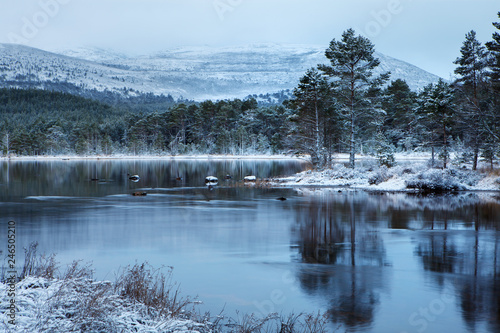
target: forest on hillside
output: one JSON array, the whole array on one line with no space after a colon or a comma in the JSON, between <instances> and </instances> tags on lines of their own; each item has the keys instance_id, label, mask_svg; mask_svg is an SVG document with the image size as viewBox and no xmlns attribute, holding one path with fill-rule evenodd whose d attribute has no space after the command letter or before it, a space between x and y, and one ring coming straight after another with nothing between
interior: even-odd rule
<instances>
[{"instance_id":1,"label":"forest on hillside","mask_svg":"<svg viewBox=\"0 0 500 333\"><path fill-rule=\"evenodd\" d=\"M380 63L374 56L374 45L365 37L358 35L351 29L345 31L339 40L333 39L325 52L330 64L308 69L294 90L291 98L281 104L271 105L259 104L255 98L198 102L183 101L175 103L170 96L145 96L127 103L110 99L100 101L63 92L36 89L0 88L0 155L69 155L150 154L159 155L202 154L307 154L318 168L330 166L336 153L350 153L350 167L355 167L355 154L360 153L376 155L382 165L393 166L395 152L433 151L441 160L441 165L446 168L452 152L463 162L471 162L475 170L481 159L489 162L492 168L500 153L500 23L495 22L492 40L484 44L478 41L474 31L468 32L455 62L456 81L452 82L441 81L427 86L421 91L412 91L404 80L391 81L389 72L375 77L372 72Z\"/></svg>"}]
</instances>

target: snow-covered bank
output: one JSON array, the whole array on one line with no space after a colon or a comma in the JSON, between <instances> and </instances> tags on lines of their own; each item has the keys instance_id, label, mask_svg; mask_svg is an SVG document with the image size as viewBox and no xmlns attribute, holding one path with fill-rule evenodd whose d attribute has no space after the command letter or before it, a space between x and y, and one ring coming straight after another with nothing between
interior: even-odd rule
<instances>
[{"instance_id":1,"label":"snow-covered bank","mask_svg":"<svg viewBox=\"0 0 500 333\"><path fill-rule=\"evenodd\" d=\"M86 155L82 156L78 155L58 155L52 156L48 155L38 156L12 156L8 157L4 156L0 156L0 160L38 161L49 160L288 160L292 159L295 160L299 159L307 162L307 158L293 157L285 155L209 155L205 154L195 155L127 155L117 154L115 155Z\"/></svg>"},{"instance_id":2,"label":"snow-covered bank","mask_svg":"<svg viewBox=\"0 0 500 333\"><path fill-rule=\"evenodd\" d=\"M308 170L289 177L271 179L270 184L277 186L313 186L336 187L347 187L357 189L380 191L418 191L422 190L437 191L500 191L500 176L494 173L478 172L462 168L434 169L428 167L426 163L418 162L389 168L385 167L358 167L354 169L348 168L342 164L336 164L330 169L319 171Z\"/></svg>"},{"instance_id":3,"label":"snow-covered bank","mask_svg":"<svg viewBox=\"0 0 500 333\"><path fill-rule=\"evenodd\" d=\"M146 263L128 266L120 271L115 282L94 280L90 264L82 265L79 261L75 261L61 274L54 255L48 256L37 254L36 250L38 243L34 242L25 251L25 261L21 272L8 271L6 262L0 271L0 332L7 332L179 332L202 333L211 332L210 325L206 318L191 320L198 316L189 308L198 302L179 296L178 284L171 282L172 267L165 275L162 270L154 269Z\"/></svg>"},{"instance_id":4,"label":"snow-covered bank","mask_svg":"<svg viewBox=\"0 0 500 333\"><path fill-rule=\"evenodd\" d=\"M106 281L96 282L86 278L56 279L49 279L41 277L27 277L16 284L15 288L16 292L15 303L16 308L15 317L15 326L10 323L9 311L7 307L9 300L7 291L8 285L0 282L0 332L64 332L77 331L136 332L208 332L207 326L191 320L166 316L160 317L155 314L145 305L138 302L134 302L113 292L112 282Z\"/></svg>"},{"instance_id":5,"label":"snow-covered bank","mask_svg":"<svg viewBox=\"0 0 500 333\"><path fill-rule=\"evenodd\" d=\"M301 160L310 164L310 156L306 155L264 154L233 155L231 154L197 154L177 155L157 154L159 155L149 154L132 155L122 154L111 154L109 155L33 155L25 156L9 155L11 156L0 155L0 160L64 160L152 160L168 160L172 159L179 160L206 160L208 159L217 160ZM409 160L414 161L426 161L430 159L430 153L417 153L405 154L401 153L395 154L397 161ZM367 155L356 155L356 161L376 161L375 157ZM335 154L336 161L348 162L349 158L349 154Z\"/></svg>"}]
</instances>

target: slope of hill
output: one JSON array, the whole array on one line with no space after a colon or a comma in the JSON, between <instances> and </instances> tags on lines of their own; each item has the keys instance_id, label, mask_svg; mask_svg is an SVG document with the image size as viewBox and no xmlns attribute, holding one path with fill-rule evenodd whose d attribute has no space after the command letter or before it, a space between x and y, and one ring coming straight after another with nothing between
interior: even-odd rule
<instances>
[{"instance_id":1,"label":"slope of hill","mask_svg":"<svg viewBox=\"0 0 500 333\"><path fill-rule=\"evenodd\" d=\"M242 98L252 94L264 94L277 92L294 88L306 70L318 64L328 62L324 55L324 48L310 45L279 45L269 44L227 48L217 48L197 47L173 49L151 55L134 57L95 48L82 48L54 53L19 45L9 44L0 44L0 85L6 86L19 85L28 83L42 87L47 84L70 83L82 89L117 92L124 96L136 96L139 92L161 94L198 100L211 99ZM377 57L382 61L378 71L392 71L391 80L400 78L405 80L412 89L419 89L428 84L437 81L438 77L408 63L378 53Z\"/></svg>"}]
</instances>

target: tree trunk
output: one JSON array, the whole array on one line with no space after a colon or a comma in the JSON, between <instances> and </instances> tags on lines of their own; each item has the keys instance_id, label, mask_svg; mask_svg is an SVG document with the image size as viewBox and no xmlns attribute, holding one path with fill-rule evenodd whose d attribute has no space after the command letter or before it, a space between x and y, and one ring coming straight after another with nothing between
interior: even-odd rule
<instances>
[{"instance_id":1,"label":"tree trunk","mask_svg":"<svg viewBox=\"0 0 500 333\"><path fill-rule=\"evenodd\" d=\"M447 134L446 129L445 112L443 108L443 146L444 144L443 151L443 168L446 169L447 167L448 150L447 149Z\"/></svg>"},{"instance_id":2,"label":"tree trunk","mask_svg":"<svg viewBox=\"0 0 500 333\"><path fill-rule=\"evenodd\" d=\"M5 135L4 144L6 152L6 156L9 157L10 146L9 133L8 133Z\"/></svg>"},{"instance_id":3,"label":"tree trunk","mask_svg":"<svg viewBox=\"0 0 500 333\"><path fill-rule=\"evenodd\" d=\"M350 155L349 164L350 168L354 169L355 167L355 117L354 102L355 96L354 81L354 77L352 77L351 86L351 99L350 103L351 113L351 127L350 132L351 130L350 137ZM351 75L354 76L354 70Z\"/></svg>"},{"instance_id":4,"label":"tree trunk","mask_svg":"<svg viewBox=\"0 0 500 333\"><path fill-rule=\"evenodd\" d=\"M355 115L351 114L351 126L350 145L350 155L349 164L350 168L355 168L355 139L354 120L354 116Z\"/></svg>"},{"instance_id":5,"label":"tree trunk","mask_svg":"<svg viewBox=\"0 0 500 333\"><path fill-rule=\"evenodd\" d=\"M479 140L479 134L477 131L478 129L475 125L474 128L474 150L473 165L473 169L474 171L477 170L479 155L479 145L480 147ZM478 123L477 125L479 125Z\"/></svg>"},{"instance_id":6,"label":"tree trunk","mask_svg":"<svg viewBox=\"0 0 500 333\"><path fill-rule=\"evenodd\" d=\"M356 266L355 254L356 250L356 227L355 212L353 198L350 198L350 212L351 232L350 238L351 242L351 264L353 267Z\"/></svg>"},{"instance_id":7,"label":"tree trunk","mask_svg":"<svg viewBox=\"0 0 500 333\"><path fill-rule=\"evenodd\" d=\"M478 161L479 155L479 149L477 144L475 144L474 151L473 164L473 168L472 168L474 171L477 170Z\"/></svg>"},{"instance_id":8,"label":"tree trunk","mask_svg":"<svg viewBox=\"0 0 500 333\"><path fill-rule=\"evenodd\" d=\"M434 146L432 146L431 149L431 167L434 168L435 162L435 155Z\"/></svg>"},{"instance_id":9,"label":"tree trunk","mask_svg":"<svg viewBox=\"0 0 500 333\"><path fill-rule=\"evenodd\" d=\"M317 102L318 97L317 96L317 90L315 93L315 102L314 100L315 106L315 122L316 142L316 153L319 165L321 165L320 137L319 124L319 118Z\"/></svg>"}]
</instances>

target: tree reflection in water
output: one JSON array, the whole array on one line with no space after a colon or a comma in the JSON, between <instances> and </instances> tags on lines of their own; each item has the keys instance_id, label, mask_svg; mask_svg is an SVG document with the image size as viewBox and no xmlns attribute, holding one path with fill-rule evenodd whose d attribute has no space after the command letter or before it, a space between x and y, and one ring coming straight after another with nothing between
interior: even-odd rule
<instances>
[{"instance_id":1,"label":"tree reflection in water","mask_svg":"<svg viewBox=\"0 0 500 333\"><path fill-rule=\"evenodd\" d=\"M302 204L296 206L297 223L294 231L300 261L309 264L298 269L297 275L302 289L311 295L322 297L327 300L332 320L353 329L368 328L375 320L374 315L379 304L381 294L390 291L391 265L388 261L381 231L389 229L405 229L414 231L416 243L414 253L437 287L444 291L445 285L452 285L455 290L457 308L461 309L461 315L469 331L473 331L482 323L486 323L491 331L500 332L500 291L498 261L499 246L498 237L500 226L500 204L493 198L485 202L475 194L466 193L461 195L424 197L405 194L376 194L326 190L308 193Z\"/></svg>"},{"instance_id":2,"label":"tree reflection in water","mask_svg":"<svg viewBox=\"0 0 500 333\"><path fill-rule=\"evenodd\" d=\"M476 204L463 208L470 212L467 220L451 222L447 220L441 221L441 230L435 230L435 220L429 221L427 228L433 231L422 233L419 239L415 254L420 257L425 271L434 272L444 274L431 274L432 278L442 287L447 281L454 287L459 298L459 308L469 331L476 331L478 325L482 322L486 322L492 332L500 332L500 287L499 278L500 273L498 265L499 246L498 223L500 223L498 205L490 203Z\"/></svg>"},{"instance_id":3,"label":"tree reflection in water","mask_svg":"<svg viewBox=\"0 0 500 333\"><path fill-rule=\"evenodd\" d=\"M329 306L329 314L334 322L342 323L348 327L357 327L368 326L373 322L375 309L379 301L379 295L385 288L387 279L384 268L385 258L384 244L376 228L367 223L363 208L364 200L353 193L344 195L327 193L319 201L317 196L305 205L297 207L298 231L298 243L301 260L308 263L317 264L328 264L329 266L316 265L316 269L307 268L301 269L297 274L302 288L311 294L322 295L328 298Z\"/></svg>"}]
</instances>

